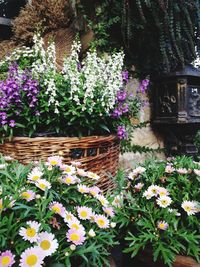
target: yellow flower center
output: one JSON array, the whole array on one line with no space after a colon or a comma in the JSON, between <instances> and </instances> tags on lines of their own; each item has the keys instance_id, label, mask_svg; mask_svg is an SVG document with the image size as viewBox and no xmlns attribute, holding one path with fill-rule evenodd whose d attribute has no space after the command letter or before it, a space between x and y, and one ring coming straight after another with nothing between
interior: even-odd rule
<instances>
[{"instance_id":1,"label":"yellow flower center","mask_svg":"<svg viewBox=\"0 0 200 267\"><path fill-rule=\"evenodd\" d=\"M51 243L47 240L43 240L40 244L40 246L43 250L47 250L51 247Z\"/></svg>"},{"instance_id":2,"label":"yellow flower center","mask_svg":"<svg viewBox=\"0 0 200 267\"><path fill-rule=\"evenodd\" d=\"M53 167L54 166L58 164L58 161L54 160L51 160L50 163Z\"/></svg>"},{"instance_id":3,"label":"yellow flower center","mask_svg":"<svg viewBox=\"0 0 200 267\"><path fill-rule=\"evenodd\" d=\"M165 204L166 206L167 202L166 200L162 200L161 202L164 206Z\"/></svg>"},{"instance_id":4,"label":"yellow flower center","mask_svg":"<svg viewBox=\"0 0 200 267\"><path fill-rule=\"evenodd\" d=\"M3 210L3 205L1 201L0 204L0 210Z\"/></svg>"},{"instance_id":5,"label":"yellow flower center","mask_svg":"<svg viewBox=\"0 0 200 267\"><path fill-rule=\"evenodd\" d=\"M85 189L84 188L80 188L79 191L79 192L84 193L85 191Z\"/></svg>"},{"instance_id":6,"label":"yellow flower center","mask_svg":"<svg viewBox=\"0 0 200 267\"><path fill-rule=\"evenodd\" d=\"M71 228L78 230L79 230L79 225L75 223L74 222L71 226Z\"/></svg>"},{"instance_id":7,"label":"yellow flower center","mask_svg":"<svg viewBox=\"0 0 200 267\"><path fill-rule=\"evenodd\" d=\"M101 227L105 225L105 221L103 219L99 219L98 222L98 223Z\"/></svg>"},{"instance_id":8,"label":"yellow flower center","mask_svg":"<svg viewBox=\"0 0 200 267\"><path fill-rule=\"evenodd\" d=\"M164 229L165 225L162 223L160 223L159 226L160 229Z\"/></svg>"},{"instance_id":9,"label":"yellow flower center","mask_svg":"<svg viewBox=\"0 0 200 267\"><path fill-rule=\"evenodd\" d=\"M21 195L23 198L28 199L31 197L31 194L27 192L23 192Z\"/></svg>"},{"instance_id":10,"label":"yellow flower center","mask_svg":"<svg viewBox=\"0 0 200 267\"><path fill-rule=\"evenodd\" d=\"M185 210L187 211L191 211L191 207L189 206L185 206Z\"/></svg>"},{"instance_id":11,"label":"yellow flower center","mask_svg":"<svg viewBox=\"0 0 200 267\"><path fill-rule=\"evenodd\" d=\"M80 238L80 236L76 233L74 233L70 235L70 240L74 241L78 241Z\"/></svg>"},{"instance_id":12,"label":"yellow flower center","mask_svg":"<svg viewBox=\"0 0 200 267\"><path fill-rule=\"evenodd\" d=\"M70 173L71 172L71 168L70 167L66 167L65 172Z\"/></svg>"},{"instance_id":13,"label":"yellow flower center","mask_svg":"<svg viewBox=\"0 0 200 267\"><path fill-rule=\"evenodd\" d=\"M45 184L41 183L40 182L39 187L44 190L45 190L47 186Z\"/></svg>"},{"instance_id":14,"label":"yellow flower center","mask_svg":"<svg viewBox=\"0 0 200 267\"><path fill-rule=\"evenodd\" d=\"M1 261L1 265L3 266L7 266L11 261L11 260L9 256L3 256L2 260Z\"/></svg>"},{"instance_id":15,"label":"yellow flower center","mask_svg":"<svg viewBox=\"0 0 200 267\"><path fill-rule=\"evenodd\" d=\"M161 196L165 196L167 194L163 191L162 191L158 194Z\"/></svg>"},{"instance_id":16,"label":"yellow flower center","mask_svg":"<svg viewBox=\"0 0 200 267\"><path fill-rule=\"evenodd\" d=\"M111 214L110 210L105 210L106 214L111 215Z\"/></svg>"},{"instance_id":17,"label":"yellow flower center","mask_svg":"<svg viewBox=\"0 0 200 267\"><path fill-rule=\"evenodd\" d=\"M38 259L36 255L34 254L30 254L32 255L28 255L26 260L26 264L31 267L32 266L34 266L38 261Z\"/></svg>"},{"instance_id":18,"label":"yellow flower center","mask_svg":"<svg viewBox=\"0 0 200 267\"><path fill-rule=\"evenodd\" d=\"M32 178L33 181L37 181L40 177L39 175L34 175Z\"/></svg>"},{"instance_id":19,"label":"yellow flower center","mask_svg":"<svg viewBox=\"0 0 200 267\"><path fill-rule=\"evenodd\" d=\"M88 214L87 211L84 210L80 212L81 217L86 218Z\"/></svg>"},{"instance_id":20,"label":"yellow flower center","mask_svg":"<svg viewBox=\"0 0 200 267\"><path fill-rule=\"evenodd\" d=\"M61 213L61 209L57 206L53 206L52 208L52 212L53 211L56 213Z\"/></svg>"},{"instance_id":21,"label":"yellow flower center","mask_svg":"<svg viewBox=\"0 0 200 267\"><path fill-rule=\"evenodd\" d=\"M71 177L67 177L66 180L65 180L67 184L73 183L72 182L72 178Z\"/></svg>"},{"instance_id":22,"label":"yellow flower center","mask_svg":"<svg viewBox=\"0 0 200 267\"><path fill-rule=\"evenodd\" d=\"M28 237L34 237L36 234L36 230L33 228L27 228L26 233Z\"/></svg>"}]
</instances>

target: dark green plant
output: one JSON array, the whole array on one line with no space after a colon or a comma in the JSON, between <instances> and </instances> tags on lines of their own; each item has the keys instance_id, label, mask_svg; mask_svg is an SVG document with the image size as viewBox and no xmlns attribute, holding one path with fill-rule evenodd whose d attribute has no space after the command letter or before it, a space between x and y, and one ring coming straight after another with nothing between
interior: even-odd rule
<instances>
[{"instance_id":1,"label":"dark green plant","mask_svg":"<svg viewBox=\"0 0 200 267\"><path fill-rule=\"evenodd\" d=\"M200 9L198 0L133 0L116 0L96 1L82 0L81 2L85 9L90 6L90 19L93 23L89 24L95 34L96 38L95 43L103 49L108 48L114 44L114 48L123 45L127 53L127 57L137 68L142 74L151 73L149 74L165 73L184 66L184 64L191 63L196 56L195 50L198 40L200 18L199 20ZM91 13L91 5L93 8Z\"/></svg>"},{"instance_id":2,"label":"dark green plant","mask_svg":"<svg viewBox=\"0 0 200 267\"><path fill-rule=\"evenodd\" d=\"M120 229L118 236L124 236L126 241L126 246L125 253L131 253L132 257L140 254L142 250L151 253L155 262L161 260L168 266L173 266L173 262L178 254L191 256L200 262L199 253L200 238L199 225L199 199L200 167L198 163L194 162L192 158L183 156L167 161L159 161L154 159L150 159L143 164L127 174L127 177L123 178L123 173L118 181L124 197L124 202L118 212L118 225Z\"/></svg>"}]
</instances>

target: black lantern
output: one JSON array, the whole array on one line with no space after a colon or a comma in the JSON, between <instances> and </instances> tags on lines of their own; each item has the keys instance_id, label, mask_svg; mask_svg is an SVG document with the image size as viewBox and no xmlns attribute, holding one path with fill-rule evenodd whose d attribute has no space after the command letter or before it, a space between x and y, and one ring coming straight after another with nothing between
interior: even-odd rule
<instances>
[{"instance_id":1,"label":"black lantern","mask_svg":"<svg viewBox=\"0 0 200 267\"><path fill-rule=\"evenodd\" d=\"M194 144L194 137L200 127L200 71L191 65L187 65L184 69L167 75L154 80L152 89L153 103L153 125L164 133L169 154L188 154L195 155L198 151Z\"/></svg>"}]
</instances>

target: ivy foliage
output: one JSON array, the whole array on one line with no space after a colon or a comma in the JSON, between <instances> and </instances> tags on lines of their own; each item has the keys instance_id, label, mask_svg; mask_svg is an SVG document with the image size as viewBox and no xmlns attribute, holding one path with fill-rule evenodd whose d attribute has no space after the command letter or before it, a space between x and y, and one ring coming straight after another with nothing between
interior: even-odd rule
<instances>
[{"instance_id":1,"label":"ivy foliage","mask_svg":"<svg viewBox=\"0 0 200 267\"><path fill-rule=\"evenodd\" d=\"M81 0L81 3L90 22L89 25L93 30L96 37L95 44L105 50L113 46L118 47L123 46L127 53L127 57L137 68L142 74L147 74L167 73L175 69L182 67L186 64L192 62L196 55L195 48L198 44L199 27L200 19L200 7L199 0L103 0L96 1L86 0Z\"/></svg>"}]
</instances>

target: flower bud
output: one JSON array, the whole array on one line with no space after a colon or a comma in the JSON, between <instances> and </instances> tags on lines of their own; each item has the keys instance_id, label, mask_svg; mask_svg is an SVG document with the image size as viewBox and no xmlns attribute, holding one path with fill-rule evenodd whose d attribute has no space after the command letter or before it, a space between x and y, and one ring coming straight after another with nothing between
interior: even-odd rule
<instances>
[{"instance_id":1,"label":"flower bud","mask_svg":"<svg viewBox=\"0 0 200 267\"><path fill-rule=\"evenodd\" d=\"M91 230L88 232L88 234L90 237L95 237L96 235L96 234L93 229L89 229Z\"/></svg>"},{"instance_id":2,"label":"flower bud","mask_svg":"<svg viewBox=\"0 0 200 267\"><path fill-rule=\"evenodd\" d=\"M74 251L75 249L76 251L76 247L73 243L71 246L70 244L70 250Z\"/></svg>"},{"instance_id":3,"label":"flower bud","mask_svg":"<svg viewBox=\"0 0 200 267\"><path fill-rule=\"evenodd\" d=\"M110 226L113 228L115 228L116 227L116 223L115 222L111 222Z\"/></svg>"}]
</instances>

